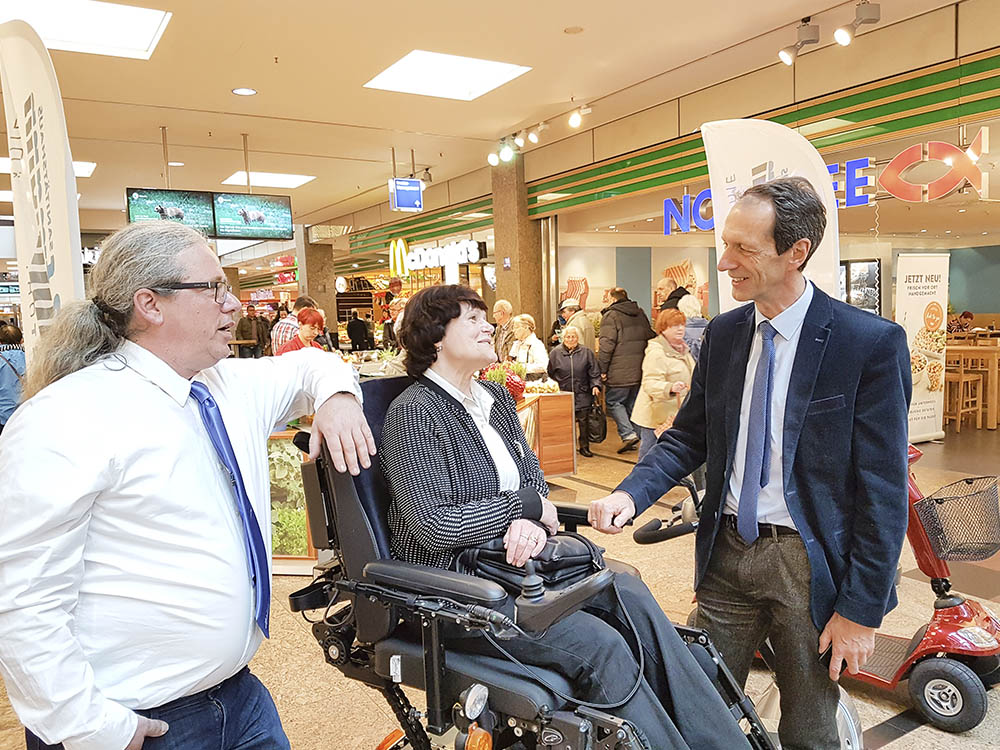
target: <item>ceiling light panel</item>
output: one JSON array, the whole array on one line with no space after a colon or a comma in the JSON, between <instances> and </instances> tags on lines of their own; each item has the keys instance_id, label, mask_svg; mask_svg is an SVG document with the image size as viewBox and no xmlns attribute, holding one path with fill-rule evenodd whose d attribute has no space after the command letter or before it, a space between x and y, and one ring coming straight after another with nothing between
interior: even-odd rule
<instances>
[{"instance_id":1,"label":"ceiling light panel","mask_svg":"<svg viewBox=\"0 0 1000 750\"><path fill-rule=\"evenodd\" d=\"M173 14L165 11L92 0L30 0L30 2L4 3L0 6L0 22L18 19L28 22L39 34L47 48L75 52L149 60Z\"/></svg>"},{"instance_id":2,"label":"ceiling light panel","mask_svg":"<svg viewBox=\"0 0 1000 750\"><path fill-rule=\"evenodd\" d=\"M91 176L96 168L97 164L93 162L77 161L73 162L74 173L77 178L87 178ZM11 161L9 157L0 157L0 174L9 174L11 171Z\"/></svg>"},{"instance_id":3,"label":"ceiling light panel","mask_svg":"<svg viewBox=\"0 0 1000 750\"><path fill-rule=\"evenodd\" d=\"M472 101L531 70L532 68L513 64L438 53L421 50L414 50L363 85L368 88L442 98Z\"/></svg>"},{"instance_id":4,"label":"ceiling light panel","mask_svg":"<svg viewBox=\"0 0 1000 750\"><path fill-rule=\"evenodd\" d=\"M315 179L315 176L250 171L250 184L255 187L265 187L289 189L294 189ZM246 171L240 170L221 182L225 185L247 186Z\"/></svg>"}]
</instances>

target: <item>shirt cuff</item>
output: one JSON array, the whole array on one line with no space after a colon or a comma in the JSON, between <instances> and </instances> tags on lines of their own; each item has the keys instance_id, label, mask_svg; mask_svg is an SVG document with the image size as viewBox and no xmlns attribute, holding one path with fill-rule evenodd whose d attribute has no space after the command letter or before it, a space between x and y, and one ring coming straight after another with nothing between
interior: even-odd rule
<instances>
[{"instance_id":1,"label":"shirt cuff","mask_svg":"<svg viewBox=\"0 0 1000 750\"><path fill-rule=\"evenodd\" d=\"M138 722L138 715L121 705L108 700L105 704L105 709L102 725L99 729L87 735L69 740L65 740L61 743L66 750L124 750L132 739L137 728Z\"/></svg>"},{"instance_id":2,"label":"shirt cuff","mask_svg":"<svg viewBox=\"0 0 1000 750\"><path fill-rule=\"evenodd\" d=\"M355 396L359 404L364 403L358 374L351 365L346 365L352 372L335 377L325 377L318 385L314 403L314 412L318 410L329 398L340 393L349 393Z\"/></svg>"},{"instance_id":3,"label":"shirt cuff","mask_svg":"<svg viewBox=\"0 0 1000 750\"><path fill-rule=\"evenodd\" d=\"M540 495L535 488L530 486L519 489L516 494L521 503L522 507L521 517L525 519L536 520L540 519L542 514L542 500Z\"/></svg>"}]
</instances>

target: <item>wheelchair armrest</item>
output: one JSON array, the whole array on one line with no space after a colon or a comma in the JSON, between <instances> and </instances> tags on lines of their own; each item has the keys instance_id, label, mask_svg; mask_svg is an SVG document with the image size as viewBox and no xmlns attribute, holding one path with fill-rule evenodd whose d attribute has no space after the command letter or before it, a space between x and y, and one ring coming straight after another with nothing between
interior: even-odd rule
<instances>
[{"instance_id":1,"label":"wheelchair armrest","mask_svg":"<svg viewBox=\"0 0 1000 750\"><path fill-rule=\"evenodd\" d=\"M541 598L529 599L523 595L516 598L516 615L515 620L518 626L529 632L542 632L554 623L585 605L591 598L613 583L615 573L606 567L581 581L563 589L546 592Z\"/></svg>"},{"instance_id":2,"label":"wheelchair armrest","mask_svg":"<svg viewBox=\"0 0 1000 750\"><path fill-rule=\"evenodd\" d=\"M507 593L499 584L473 576L437 568L413 564L396 560L379 560L368 562L363 569L363 577L368 582L404 591L422 596L439 596L457 599L466 603L473 603L493 608L507 599Z\"/></svg>"},{"instance_id":3,"label":"wheelchair armrest","mask_svg":"<svg viewBox=\"0 0 1000 750\"><path fill-rule=\"evenodd\" d=\"M589 526L588 515L588 505L581 505L576 503L566 502L552 502L556 508L558 520L564 527L568 531L576 531L579 526Z\"/></svg>"}]
</instances>

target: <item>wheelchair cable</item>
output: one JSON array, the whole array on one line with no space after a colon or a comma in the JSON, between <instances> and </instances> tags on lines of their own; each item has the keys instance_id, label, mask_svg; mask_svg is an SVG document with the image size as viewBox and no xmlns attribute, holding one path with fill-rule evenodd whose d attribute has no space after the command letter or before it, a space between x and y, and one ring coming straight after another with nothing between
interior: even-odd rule
<instances>
[{"instance_id":1,"label":"wheelchair cable","mask_svg":"<svg viewBox=\"0 0 1000 750\"><path fill-rule=\"evenodd\" d=\"M644 678L644 653L640 635L623 601L616 580L613 584L616 598L635 639L638 652L638 673L636 681L624 699L613 703L598 703L583 701L567 695L550 685L533 670L521 662L501 646L489 632L484 632L484 637L505 657L516 666L530 678L561 699L573 705L600 710L615 709L629 702L638 691Z\"/></svg>"}]
</instances>

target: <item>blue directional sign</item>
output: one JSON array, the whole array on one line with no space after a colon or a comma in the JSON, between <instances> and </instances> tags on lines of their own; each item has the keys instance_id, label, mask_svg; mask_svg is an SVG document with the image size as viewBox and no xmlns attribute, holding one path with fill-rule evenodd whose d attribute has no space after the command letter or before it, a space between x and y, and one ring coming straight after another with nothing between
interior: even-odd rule
<instances>
[{"instance_id":1,"label":"blue directional sign","mask_svg":"<svg viewBox=\"0 0 1000 750\"><path fill-rule=\"evenodd\" d=\"M388 181L391 210L405 212L422 212L423 208L422 192L424 187L422 180L409 178L393 178Z\"/></svg>"}]
</instances>

